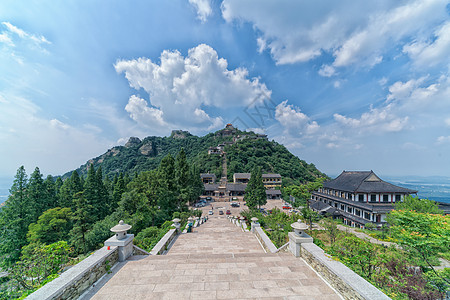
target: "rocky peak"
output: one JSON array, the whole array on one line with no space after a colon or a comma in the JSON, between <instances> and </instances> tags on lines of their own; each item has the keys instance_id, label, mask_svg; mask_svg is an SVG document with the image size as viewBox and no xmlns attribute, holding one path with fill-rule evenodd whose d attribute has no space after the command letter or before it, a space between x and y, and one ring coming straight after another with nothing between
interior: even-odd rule
<instances>
[{"instance_id":1,"label":"rocky peak","mask_svg":"<svg viewBox=\"0 0 450 300\"><path fill-rule=\"evenodd\" d=\"M126 148L135 147L140 145L141 144L141 140L137 137L130 137L128 141L125 145Z\"/></svg>"},{"instance_id":2,"label":"rocky peak","mask_svg":"<svg viewBox=\"0 0 450 300\"><path fill-rule=\"evenodd\" d=\"M178 130L172 130L171 136L169 137L176 139L182 139L186 138L186 137L191 135L188 131Z\"/></svg>"}]
</instances>

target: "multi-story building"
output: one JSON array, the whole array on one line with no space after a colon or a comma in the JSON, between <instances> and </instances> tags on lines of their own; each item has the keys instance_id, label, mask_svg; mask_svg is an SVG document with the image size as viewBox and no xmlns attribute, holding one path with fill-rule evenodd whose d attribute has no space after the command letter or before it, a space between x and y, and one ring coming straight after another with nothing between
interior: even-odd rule
<instances>
[{"instance_id":1,"label":"multi-story building","mask_svg":"<svg viewBox=\"0 0 450 300\"><path fill-rule=\"evenodd\" d=\"M233 182L236 183L248 183L250 179L251 175L250 173L234 173L233 176Z\"/></svg>"},{"instance_id":2,"label":"multi-story building","mask_svg":"<svg viewBox=\"0 0 450 300\"><path fill-rule=\"evenodd\" d=\"M262 180L264 185L266 189L280 189L281 187L282 182L281 175L279 174L262 174Z\"/></svg>"},{"instance_id":3,"label":"multi-story building","mask_svg":"<svg viewBox=\"0 0 450 300\"><path fill-rule=\"evenodd\" d=\"M216 181L216 176L215 174L203 173L201 174L200 175L201 179L204 184L208 184L215 183Z\"/></svg>"},{"instance_id":4,"label":"multi-story building","mask_svg":"<svg viewBox=\"0 0 450 300\"><path fill-rule=\"evenodd\" d=\"M328 182L324 182L323 187L312 193L310 204L319 201L337 209L346 225L361 227L370 222L380 226L387 221L385 219L387 213L393 210L395 202L402 201L405 196L411 194L416 194L417 191L397 186L382 180L372 171L343 171L338 177Z\"/></svg>"}]
</instances>

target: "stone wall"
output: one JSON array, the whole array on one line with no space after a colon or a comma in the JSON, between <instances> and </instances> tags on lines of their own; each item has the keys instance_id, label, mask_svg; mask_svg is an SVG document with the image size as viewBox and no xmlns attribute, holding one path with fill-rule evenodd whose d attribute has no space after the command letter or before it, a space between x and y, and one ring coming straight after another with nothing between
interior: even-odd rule
<instances>
[{"instance_id":1,"label":"stone wall","mask_svg":"<svg viewBox=\"0 0 450 300\"><path fill-rule=\"evenodd\" d=\"M48 283L24 299L33 300L46 300L55 299L59 300L66 299L76 299L94 283L101 277L108 272L110 268L118 262L118 247L114 246L110 247L110 250L105 246L63 273L59 277Z\"/></svg>"},{"instance_id":2,"label":"stone wall","mask_svg":"<svg viewBox=\"0 0 450 300\"><path fill-rule=\"evenodd\" d=\"M356 299L361 300L365 299L382 300L391 299L360 276L340 262L334 260L330 257L318 246L312 243L303 243L301 246L301 256L321 275L346 299Z\"/></svg>"}]
</instances>

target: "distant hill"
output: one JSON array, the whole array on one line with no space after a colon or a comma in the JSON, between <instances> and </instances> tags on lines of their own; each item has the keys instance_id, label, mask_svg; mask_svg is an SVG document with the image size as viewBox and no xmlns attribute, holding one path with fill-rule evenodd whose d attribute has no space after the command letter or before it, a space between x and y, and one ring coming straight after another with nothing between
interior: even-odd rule
<instances>
[{"instance_id":1,"label":"distant hill","mask_svg":"<svg viewBox=\"0 0 450 300\"><path fill-rule=\"evenodd\" d=\"M231 181L233 172L250 172L254 165L258 165L262 167L263 172L279 173L291 183L298 183L312 180L319 176L327 176L318 170L313 164L309 164L290 153L284 146L272 141L268 141L266 136L256 134L252 132L244 132L234 128L230 124L224 129L199 137L182 130L174 130L169 137L162 137L150 136L142 140L132 136L124 146L116 146L110 149L105 153L88 161L77 169L78 173L82 176L86 176L88 167L92 163L95 168L101 166L104 175L111 177L121 172L131 174L156 169L162 159L169 153L175 157L180 149L184 148L189 162L197 165L202 173L206 172L215 173L219 179L222 172L222 156L218 154L208 154L208 149L222 144L227 155L228 169L228 176ZM63 179L67 178L73 172L71 171L63 175Z\"/></svg>"}]
</instances>

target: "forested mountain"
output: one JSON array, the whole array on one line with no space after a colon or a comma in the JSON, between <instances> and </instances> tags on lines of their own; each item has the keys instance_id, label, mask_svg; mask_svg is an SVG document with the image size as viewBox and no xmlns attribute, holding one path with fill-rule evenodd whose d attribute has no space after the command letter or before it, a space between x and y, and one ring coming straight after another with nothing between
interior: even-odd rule
<instances>
[{"instance_id":1,"label":"forested mountain","mask_svg":"<svg viewBox=\"0 0 450 300\"><path fill-rule=\"evenodd\" d=\"M123 146L117 146L110 149L105 153L89 161L76 170L81 176L86 176L88 168L92 163L95 168L102 167L103 174L111 178L120 173L132 176L141 172L155 169L167 154L176 155L180 149L184 148L189 163L197 165L201 173L215 173L219 179L221 175L223 158L219 155L208 155L208 148L224 143L227 155L228 169L228 179L232 180L232 174L236 172L250 172L256 164L260 166L263 173L280 173L287 184L297 184L308 181L312 181L319 176L327 176L318 170L313 164L309 164L292 154L282 145L264 138L258 138L258 135L252 132L245 132L235 129L232 135L221 135L225 128L216 132L200 137L193 135L186 131L177 130L172 132L171 136L167 137L150 136L143 139L133 137ZM63 175L63 179L68 177L73 173L71 171Z\"/></svg>"}]
</instances>

